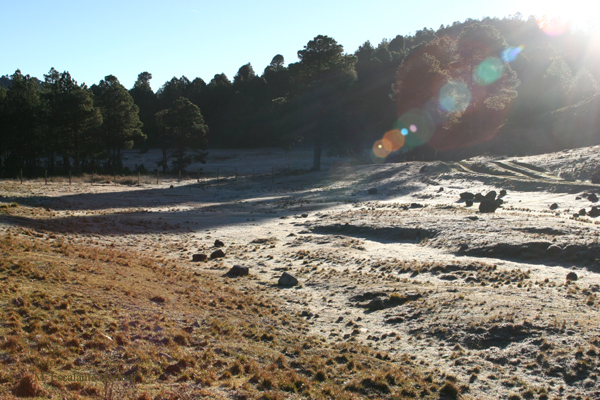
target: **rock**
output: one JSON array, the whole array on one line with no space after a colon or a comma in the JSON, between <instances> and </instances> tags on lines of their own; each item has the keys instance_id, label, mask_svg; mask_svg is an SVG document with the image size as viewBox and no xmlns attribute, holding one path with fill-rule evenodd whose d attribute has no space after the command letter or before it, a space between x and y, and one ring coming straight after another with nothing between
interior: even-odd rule
<instances>
[{"instance_id":1,"label":"rock","mask_svg":"<svg viewBox=\"0 0 600 400\"><path fill-rule=\"evenodd\" d=\"M580 216L584 216L588 214L587 213L585 209L580 209L578 213Z\"/></svg>"},{"instance_id":2,"label":"rock","mask_svg":"<svg viewBox=\"0 0 600 400\"><path fill-rule=\"evenodd\" d=\"M410 208L422 208L425 207L421 204L417 203L411 203Z\"/></svg>"},{"instance_id":3,"label":"rock","mask_svg":"<svg viewBox=\"0 0 600 400\"><path fill-rule=\"evenodd\" d=\"M494 191L492 190L485 195L485 199L492 200L492 201L496 199L497 194L496 191Z\"/></svg>"},{"instance_id":4,"label":"rock","mask_svg":"<svg viewBox=\"0 0 600 400\"><path fill-rule=\"evenodd\" d=\"M578 279L578 277L576 273L571 271L567 274L566 279L568 281L577 281Z\"/></svg>"},{"instance_id":5,"label":"rock","mask_svg":"<svg viewBox=\"0 0 600 400\"><path fill-rule=\"evenodd\" d=\"M308 214L306 213L304 213L302 214L301 215L302 218L307 218L308 216Z\"/></svg>"},{"instance_id":6,"label":"rock","mask_svg":"<svg viewBox=\"0 0 600 400\"><path fill-rule=\"evenodd\" d=\"M376 298L374 299L368 303L366 307L371 311L375 311L384 309L385 307L385 305L382 299L380 298Z\"/></svg>"},{"instance_id":7,"label":"rock","mask_svg":"<svg viewBox=\"0 0 600 400\"><path fill-rule=\"evenodd\" d=\"M600 172L595 172L591 177L591 183L596 184L600 184Z\"/></svg>"},{"instance_id":8,"label":"rock","mask_svg":"<svg viewBox=\"0 0 600 400\"><path fill-rule=\"evenodd\" d=\"M223 247L224 245L224 243L220 240L216 239L218 240L215 240L214 245L216 247Z\"/></svg>"},{"instance_id":9,"label":"rock","mask_svg":"<svg viewBox=\"0 0 600 400\"><path fill-rule=\"evenodd\" d=\"M460 199L463 200L473 200L475 197L476 196L472 193L468 192L464 192L460 194Z\"/></svg>"},{"instance_id":10,"label":"rock","mask_svg":"<svg viewBox=\"0 0 600 400\"><path fill-rule=\"evenodd\" d=\"M494 213L498 207L498 206L495 201L489 199L486 199L482 200L479 207L479 211L482 213Z\"/></svg>"},{"instance_id":11,"label":"rock","mask_svg":"<svg viewBox=\"0 0 600 400\"><path fill-rule=\"evenodd\" d=\"M217 258L221 258L225 257L225 254L223 250L219 249L211 253L210 258L213 259Z\"/></svg>"},{"instance_id":12,"label":"rock","mask_svg":"<svg viewBox=\"0 0 600 400\"><path fill-rule=\"evenodd\" d=\"M586 198L589 200L589 201L594 203L598 202L599 199L596 194L592 193Z\"/></svg>"},{"instance_id":13,"label":"rock","mask_svg":"<svg viewBox=\"0 0 600 400\"><path fill-rule=\"evenodd\" d=\"M592 217L596 217L600 216L600 209L599 211L598 207L595 206L588 212L588 216Z\"/></svg>"},{"instance_id":14,"label":"rock","mask_svg":"<svg viewBox=\"0 0 600 400\"><path fill-rule=\"evenodd\" d=\"M470 207L473 206L474 202L473 204L473 200L466 200L465 203L466 207Z\"/></svg>"},{"instance_id":15,"label":"rock","mask_svg":"<svg viewBox=\"0 0 600 400\"><path fill-rule=\"evenodd\" d=\"M557 203L552 203L554 204L551 204L549 208L551 209L549 210L555 210L559 208L559 207Z\"/></svg>"},{"instance_id":16,"label":"rock","mask_svg":"<svg viewBox=\"0 0 600 400\"><path fill-rule=\"evenodd\" d=\"M478 194L475 194L474 200L478 202L480 202L484 200L486 198L480 193L476 193Z\"/></svg>"},{"instance_id":17,"label":"rock","mask_svg":"<svg viewBox=\"0 0 600 400\"><path fill-rule=\"evenodd\" d=\"M230 277L239 277L249 275L249 267L240 265L234 265L225 275L225 276Z\"/></svg>"},{"instance_id":18,"label":"rock","mask_svg":"<svg viewBox=\"0 0 600 400\"><path fill-rule=\"evenodd\" d=\"M193 262L202 262L207 260L208 258L209 257L205 254L193 254L192 259Z\"/></svg>"},{"instance_id":19,"label":"rock","mask_svg":"<svg viewBox=\"0 0 600 400\"><path fill-rule=\"evenodd\" d=\"M378 193L378 189L376 188L372 188L368 189L368 194L369 194L373 195Z\"/></svg>"},{"instance_id":20,"label":"rock","mask_svg":"<svg viewBox=\"0 0 600 400\"><path fill-rule=\"evenodd\" d=\"M177 364L173 364L168 366L165 368L165 373L171 374L174 375L179 374L181 371L181 367Z\"/></svg>"},{"instance_id":21,"label":"rock","mask_svg":"<svg viewBox=\"0 0 600 400\"><path fill-rule=\"evenodd\" d=\"M294 286L298 285L298 281L297 278L285 271L279 279L278 284L281 286Z\"/></svg>"},{"instance_id":22,"label":"rock","mask_svg":"<svg viewBox=\"0 0 600 400\"><path fill-rule=\"evenodd\" d=\"M150 301L155 302L153 303L161 304L166 302L166 299L164 297L160 296L155 296L151 298L150 297Z\"/></svg>"},{"instance_id":23,"label":"rock","mask_svg":"<svg viewBox=\"0 0 600 400\"><path fill-rule=\"evenodd\" d=\"M438 191L439 192L443 192L444 190L443 186L442 188L441 186Z\"/></svg>"},{"instance_id":24,"label":"rock","mask_svg":"<svg viewBox=\"0 0 600 400\"><path fill-rule=\"evenodd\" d=\"M502 197L507 195L507 191L504 189L502 189L499 194L499 197Z\"/></svg>"}]
</instances>

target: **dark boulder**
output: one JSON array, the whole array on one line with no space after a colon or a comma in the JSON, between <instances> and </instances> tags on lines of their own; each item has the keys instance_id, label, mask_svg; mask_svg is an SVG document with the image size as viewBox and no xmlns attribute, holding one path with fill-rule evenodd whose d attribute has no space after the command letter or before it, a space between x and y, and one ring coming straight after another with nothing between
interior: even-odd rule
<instances>
[{"instance_id":1,"label":"dark boulder","mask_svg":"<svg viewBox=\"0 0 600 400\"><path fill-rule=\"evenodd\" d=\"M587 198L589 201L594 203L598 202L599 199L595 193L591 193Z\"/></svg>"},{"instance_id":2,"label":"dark boulder","mask_svg":"<svg viewBox=\"0 0 600 400\"><path fill-rule=\"evenodd\" d=\"M568 281L576 281L578 280L578 276L574 271L573 273L572 271L567 274L566 279Z\"/></svg>"},{"instance_id":3,"label":"dark boulder","mask_svg":"<svg viewBox=\"0 0 600 400\"><path fill-rule=\"evenodd\" d=\"M492 200L492 201L496 199L497 194L496 191L494 191L492 190L485 195L485 199Z\"/></svg>"},{"instance_id":4,"label":"dark boulder","mask_svg":"<svg viewBox=\"0 0 600 400\"><path fill-rule=\"evenodd\" d=\"M224 243L220 240L217 239L216 241L215 239L214 246L220 248L218 247L223 247L224 245Z\"/></svg>"},{"instance_id":5,"label":"dark boulder","mask_svg":"<svg viewBox=\"0 0 600 400\"><path fill-rule=\"evenodd\" d=\"M224 275L227 277L233 278L234 277L238 277L245 276L249 275L249 267L240 265L235 265Z\"/></svg>"},{"instance_id":6,"label":"dark boulder","mask_svg":"<svg viewBox=\"0 0 600 400\"><path fill-rule=\"evenodd\" d=\"M596 217L600 216L600 209L597 209L599 208L595 206L588 212L588 216L596 218L594 217Z\"/></svg>"},{"instance_id":7,"label":"dark boulder","mask_svg":"<svg viewBox=\"0 0 600 400\"><path fill-rule=\"evenodd\" d=\"M205 254L193 254L192 259L193 262L202 262L207 260L208 258L209 257Z\"/></svg>"},{"instance_id":8,"label":"dark boulder","mask_svg":"<svg viewBox=\"0 0 600 400\"><path fill-rule=\"evenodd\" d=\"M479 211L482 213L494 213L498 207L498 204L493 200L487 199L483 199L485 200L482 200L479 207Z\"/></svg>"},{"instance_id":9,"label":"dark boulder","mask_svg":"<svg viewBox=\"0 0 600 400\"><path fill-rule=\"evenodd\" d=\"M211 253L210 258L212 259L221 258L225 257L225 253L223 250L219 249Z\"/></svg>"},{"instance_id":10,"label":"dark boulder","mask_svg":"<svg viewBox=\"0 0 600 400\"><path fill-rule=\"evenodd\" d=\"M468 192L464 192L460 194L460 199L463 200L473 200L475 197L476 196L472 193Z\"/></svg>"},{"instance_id":11,"label":"dark boulder","mask_svg":"<svg viewBox=\"0 0 600 400\"><path fill-rule=\"evenodd\" d=\"M298 279L294 276L288 273L289 272L284 272L280 278L279 279L278 284L281 286L294 286L298 285Z\"/></svg>"}]
</instances>

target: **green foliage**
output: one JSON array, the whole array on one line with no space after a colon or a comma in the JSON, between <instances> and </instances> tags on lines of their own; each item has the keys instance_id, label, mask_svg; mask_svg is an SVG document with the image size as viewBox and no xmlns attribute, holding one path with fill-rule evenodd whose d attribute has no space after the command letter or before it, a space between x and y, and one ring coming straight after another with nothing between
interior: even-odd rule
<instances>
[{"instance_id":1,"label":"green foliage","mask_svg":"<svg viewBox=\"0 0 600 400\"><path fill-rule=\"evenodd\" d=\"M344 116L344 97L349 87L357 78L355 67L357 60L356 56L343 54L343 46L337 43L334 39L327 36L320 35L309 41L303 50L297 51L300 62L290 67L296 86L297 100L304 109L307 121L314 121L303 133L306 139L314 141L314 153L313 170L320 170L320 165L323 142L333 142L344 134L344 122L349 122Z\"/></svg>"},{"instance_id":2,"label":"green foliage","mask_svg":"<svg viewBox=\"0 0 600 400\"><path fill-rule=\"evenodd\" d=\"M156 95L152 90L150 83L153 75L147 72L141 72L138 76L133 88L129 92L135 103L139 109L139 118L143 125L142 130L148 139L146 142L146 146L155 146L156 144L157 128L154 116L158 110L158 99Z\"/></svg>"},{"instance_id":3,"label":"green foliage","mask_svg":"<svg viewBox=\"0 0 600 400\"><path fill-rule=\"evenodd\" d=\"M54 173L55 168L54 161L56 155L62 155L64 167L68 168L69 158L73 158L75 172L79 172L83 161L88 157L93 156L98 144L97 138L93 134L93 130L102 124L102 116L99 109L94 106L91 92L84 85L79 86L72 78L68 72L59 73L53 67L45 77L45 82L42 92L46 124L45 137L47 162L50 173Z\"/></svg>"},{"instance_id":4,"label":"green foliage","mask_svg":"<svg viewBox=\"0 0 600 400\"><path fill-rule=\"evenodd\" d=\"M96 106L100 108L103 118L103 122L100 128L100 137L106 151L107 169L113 170L121 168L121 158L120 153L121 149L127 149L132 147L135 140L141 140L145 139L145 135L141 131L142 124L138 114L139 109L130 94L120 83L114 75L109 75L97 85L93 85L91 89L94 95L94 102Z\"/></svg>"},{"instance_id":5,"label":"green foliage","mask_svg":"<svg viewBox=\"0 0 600 400\"><path fill-rule=\"evenodd\" d=\"M206 148L206 136L209 128L205 125L203 117L199 108L184 97L180 97L173 104L171 108L160 111L156 115L157 124L159 128L160 136L160 145L163 152L163 158L161 163L164 172L166 171L168 158L168 151L172 149L175 159L172 166L174 170L183 171L192 161L192 156L186 155L187 149L197 150ZM200 153L200 160L204 162L205 153Z\"/></svg>"}]
</instances>

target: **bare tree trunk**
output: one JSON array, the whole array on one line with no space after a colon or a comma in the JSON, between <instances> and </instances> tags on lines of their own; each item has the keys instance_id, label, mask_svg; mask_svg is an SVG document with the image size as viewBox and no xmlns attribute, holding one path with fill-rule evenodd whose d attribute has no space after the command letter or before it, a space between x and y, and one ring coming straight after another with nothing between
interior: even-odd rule
<instances>
[{"instance_id":1,"label":"bare tree trunk","mask_svg":"<svg viewBox=\"0 0 600 400\"><path fill-rule=\"evenodd\" d=\"M313 165L312 170L316 171L320 171L321 163L322 143L321 138L317 137L315 140L314 153Z\"/></svg>"}]
</instances>

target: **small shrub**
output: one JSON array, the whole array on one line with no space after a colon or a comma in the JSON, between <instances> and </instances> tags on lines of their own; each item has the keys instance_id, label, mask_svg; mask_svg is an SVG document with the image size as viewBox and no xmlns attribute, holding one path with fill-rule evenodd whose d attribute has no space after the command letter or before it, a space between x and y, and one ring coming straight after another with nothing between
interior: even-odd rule
<instances>
[{"instance_id":1,"label":"small shrub","mask_svg":"<svg viewBox=\"0 0 600 400\"><path fill-rule=\"evenodd\" d=\"M13 390L13 394L19 397L35 397L44 395L44 392L39 382L35 378L33 374L28 373L22 377L17 385Z\"/></svg>"},{"instance_id":2,"label":"small shrub","mask_svg":"<svg viewBox=\"0 0 600 400\"><path fill-rule=\"evenodd\" d=\"M459 394L459 390L454 383L450 382L446 382L446 383L440 390L440 395L444 395L445 396L449 399L458 399Z\"/></svg>"}]
</instances>

